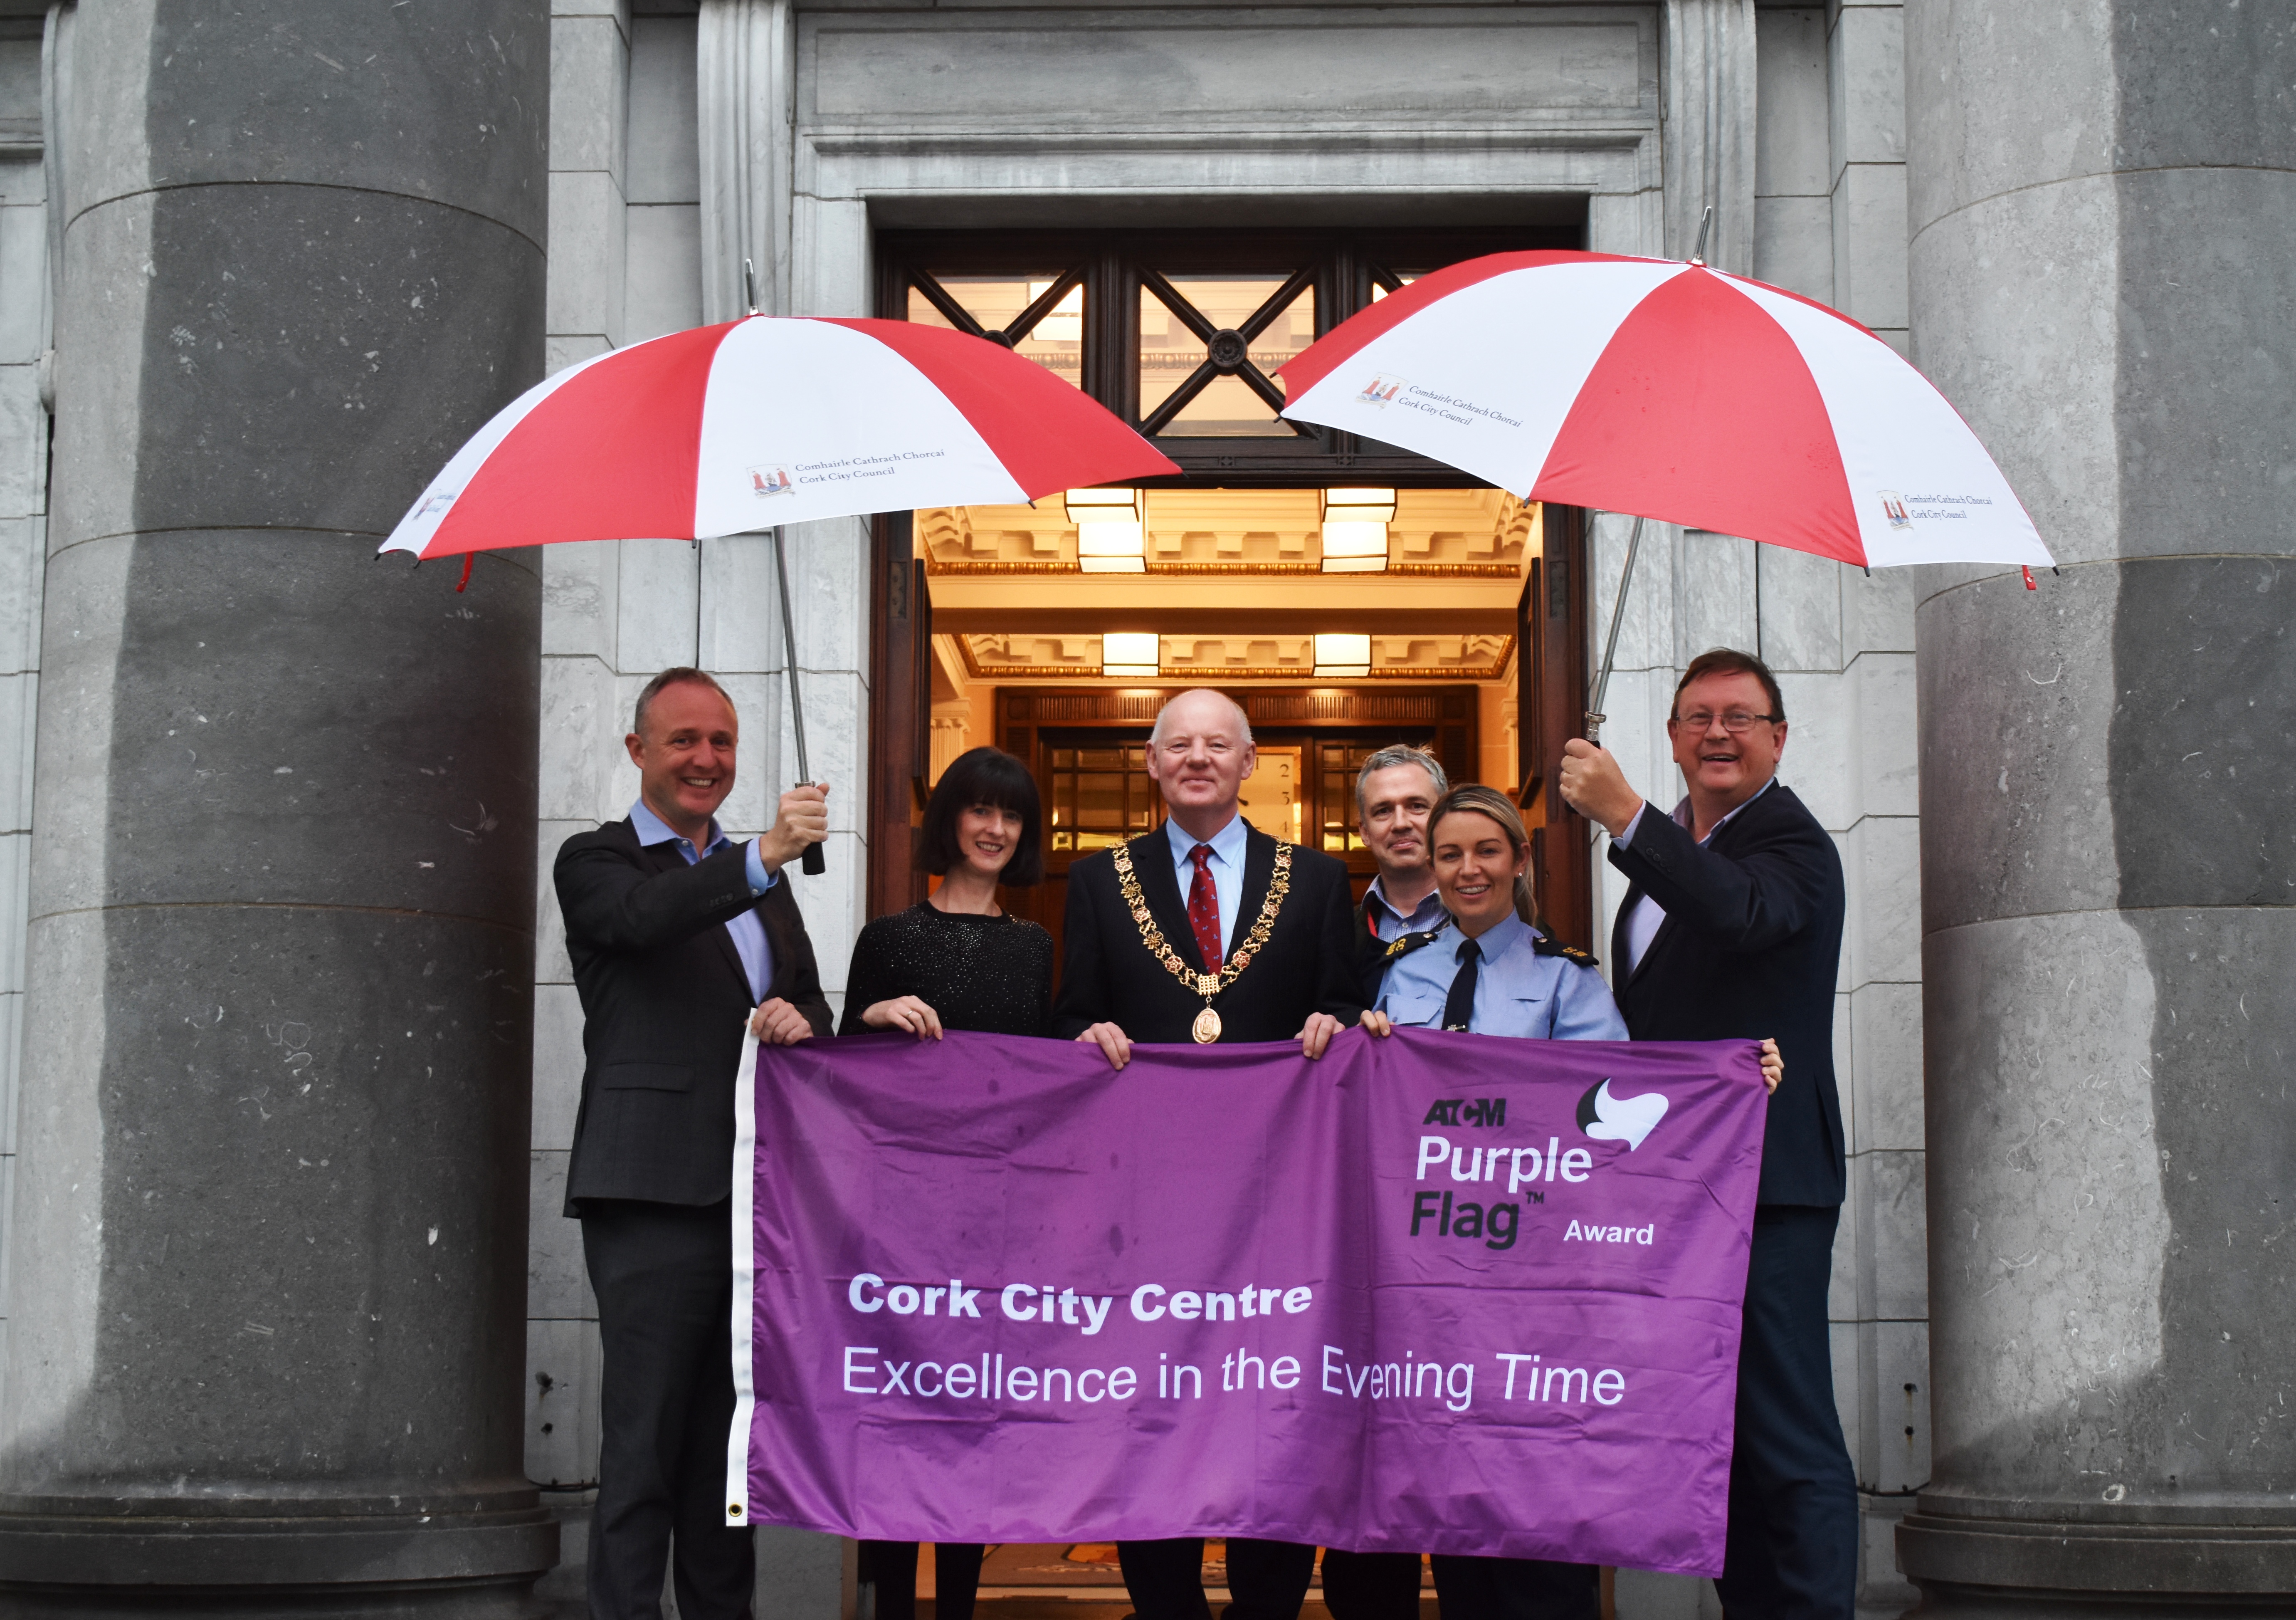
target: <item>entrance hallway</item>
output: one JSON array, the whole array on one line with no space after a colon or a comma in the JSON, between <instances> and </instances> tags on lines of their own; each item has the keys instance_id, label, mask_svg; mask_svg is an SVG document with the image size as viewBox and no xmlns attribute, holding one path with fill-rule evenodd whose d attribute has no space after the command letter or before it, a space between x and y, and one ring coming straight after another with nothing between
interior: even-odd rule
<instances>
[{"instance_id":1,"label":"entrance hallway","mask_svg":"<svg viewBox=\"0 0 2296 1620\"><path fill-rule=\"evenodd\" d=\"M1528 784L1534 826L1544 818L1538 764L1527 761L1523 705L1538 706L1538 678L1523 674L1520 619L1549 543L1546 514L1498 490L1469 489L1184 489L1077 490L1026 506L938 507L914 518L930 632L930 749L919 790L965 748L994 744L1029 761L1047 805L1049 881L1013 903L1058 933L1068 865L1078 857L1152 828L1162 815L1142 752L1157 706L1174 691L1207 685L1235 695L1252 719L1259 764L1244 789L1245 815L1262 831L1345 858L1359 895L1375 872L1355 821L1354 774L1371 750L1398 741L1430 747L1456 780L1481 780L1513 794ZM1576 865L1565 895L1584 895L1584 838L1569 851Z\"/></svg>"},{"instance_id":2,"label":"entrance hallway","mask_svg":"<svg viewBox=\"0 0 2296 1620\"><path fill-rule=\"evenodd\" d=\"M976 1603L975 1620L1122 1620L1132 1609L1124 1588L1113 1542L993 1545L988 1549ZM1217 1608L1228 1600L1224 1542L1206 1541L1202 1577L1209 1603ZM944 1620L934 1582L932 1548L921 1547L917 1580L918 1620ZM1317 1569L1300 1620L1330 1620L1323 1598L1319 1553ZM1431 1575L1423 1561L1421 1608L1422 1620L1438 1620Z\"/></svg>"}]
</instances>

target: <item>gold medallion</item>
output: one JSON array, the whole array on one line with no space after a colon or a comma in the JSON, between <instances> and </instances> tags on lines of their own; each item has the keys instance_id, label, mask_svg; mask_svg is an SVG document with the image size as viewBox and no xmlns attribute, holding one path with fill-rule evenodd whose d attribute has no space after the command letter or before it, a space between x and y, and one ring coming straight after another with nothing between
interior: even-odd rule
<instances>
[{"instance_id":1,"label":"gold medallion","mask_svg":"<svg viewBox=\"0 0 2296 1620\"><path fill-rule=\"evenodd\" d=\"M1222 1030L1222 1022L1218 1012L1208 1005L1197 1016L1192 1026L1193 1040L1199 1044L1208 1044L1218 1041Z\"/></svg>"}]
</instances>

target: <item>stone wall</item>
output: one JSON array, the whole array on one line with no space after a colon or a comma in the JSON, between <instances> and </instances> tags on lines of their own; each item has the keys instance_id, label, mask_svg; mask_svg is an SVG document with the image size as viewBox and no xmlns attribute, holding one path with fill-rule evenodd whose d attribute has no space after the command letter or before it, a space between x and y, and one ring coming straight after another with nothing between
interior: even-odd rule
<instances>
[{"instance_id":1,"label":"stone wall","mask_svg":"<svg viewBox=\"0 0 2296 1620\"><path fill-rule=\"evenodd\" d=\"M1663 734L1674 679L1693 655L1720 644L1756 652L1777 671L1791 724L1781 774L1837 838L1849 904L1837 1002L1836 1064L1849 1154L1849 1193L1837 1239L1833 1302L1835 1394L1864 1504L1860 1613L1893 1615L1915 1596L1896 1572L1890 1530L1928 1475L1929 1396L1912 596L1906 580L1783 549L1652 524L1644 534L1611 690L1606 738L1651 798L1668 804L1682 789ZM1898 5L1764 6L1757 15L1757 128L1752 261L1752 275L1841 308L1904 351L1906 322L1901 27ZM1620 1620L1711 1620L1720 1610L1707 1584L1626 1573L1619 1580ZM1595 631L1606 629L1629 525L1609 515L1597 522ZM1597 848L1605 938L1627 884Z\"/></svg>"},{"instance_id":2,"label":"stone wall","mask_svg":"<svg viewBox=\"0 0 2296 1620\"><path fill-rule=\"evenodd\" d=\"M33 765L46 523L48 417L43 357L49 348L51 268L41 94L42 21L37 18L0 17L0 1253L4 1254L14 1177L20 1036L25 979L23 950L28 912ZM0 1369L4 1369L8 1299L4 1268L0 1266Z\"/></svg>"},{"instance_id":3,"label":"stone wall","mask_svg":"<svg viewBox=\"0 0 2296 1620\"><path fill-rule=\"evenodd\" d=\"M585 1524L597 1474L599 1339L577 1223L562 1215L567 1160L580 1094L582 1021L549 874L557 848L568 835L626 814L638 786L622 744L637 691L661 669L688 663L711 670L734 698L743 726L736 786L720 818L737 840L761 832L795 763L786 736L785 662L769 543L757 536L703 542L648 539L559 546L545 551L537 991L526 1431L528 1474L548 1491L566 1525L564 1563L541 1589L569 1615L580 1612ZM559 0L554 20L550 345L554 366L702 323L695 15L620 0ZM827 874L810 878L791 870L834 1006L840 1003L865 855L852 830L862 790L857 755L865 714L865 619L849 604L861 573L849 524L822 539L793 531L789 547L814 774L832 783L833 826ZM775 1550L761 1548L760 1594L774 1581Z\"/></svg>"}]
</instances>

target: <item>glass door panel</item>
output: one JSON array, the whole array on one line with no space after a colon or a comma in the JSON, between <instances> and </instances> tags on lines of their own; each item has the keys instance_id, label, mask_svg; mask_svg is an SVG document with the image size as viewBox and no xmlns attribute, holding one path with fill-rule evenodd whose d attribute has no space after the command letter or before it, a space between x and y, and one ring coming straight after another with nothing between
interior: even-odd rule
<instances>
[{"instance_id":1,"label":"glass door panel","mask_svg":"<svg viewBox=\"0 0 2296 1620\"><path fill-rule=\"evenodd\" d=\"M1060 272L1018 275L946 275L934 278L939 289L963 308L987 334L1003 333L1057 284ZM1074 386L1082 387L1086 289L1081 283L1071 285L1012 348ZM908 289L906 318L913 322L960 330L923 287L914 284Z\"/></svg>"}]
</instances>

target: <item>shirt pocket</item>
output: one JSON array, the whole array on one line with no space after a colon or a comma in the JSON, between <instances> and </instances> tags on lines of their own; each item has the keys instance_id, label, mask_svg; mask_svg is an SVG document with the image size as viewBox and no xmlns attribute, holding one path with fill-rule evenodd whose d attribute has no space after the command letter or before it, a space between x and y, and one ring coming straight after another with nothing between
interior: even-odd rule
<instances>
[{"instance_id":1,"label":"shirt pocket","mask_svg":"<svg viewBox=\"0 0 2296 1620\"><path fill-rule=\"evenodd\" d=\"M1382 1008L1396 1026L1439 1029L1447 998L1425 991L1390 993L1382 1000Z\"/></svg>"},{"instance_id":2,"label":"shirt pocket","mask_svg":"<svg viewBox=\"0 0 2296 1620\"><path fill-rule=\"evenodd\" d=\"M686 1092L692 1090L693 1072L692 1065L669 1064L626 1062L603 1065L598 1072L601 1089Z\"/></svg>"},{"instance_id":3,"label":"shirt pocket","mask_svg":"<svg viewBox=\"0 0 2296 1620\"><path fill-rule=\"evenodd\" d=\"M1551 1036L1554 1028L1554 998L1550 991L1538 993L1519 993L1510 999L1509 1010L1511 1016L1508 1033L1527 1038L1546 1038Z\"/></svg>"}]
</instances>

